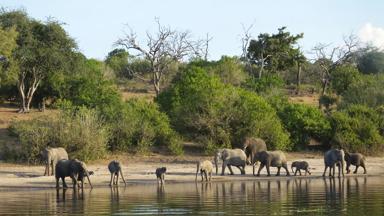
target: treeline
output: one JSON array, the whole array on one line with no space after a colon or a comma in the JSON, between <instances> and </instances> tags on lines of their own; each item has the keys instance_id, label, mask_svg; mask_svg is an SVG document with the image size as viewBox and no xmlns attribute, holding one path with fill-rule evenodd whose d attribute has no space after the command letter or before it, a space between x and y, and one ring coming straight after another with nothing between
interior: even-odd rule
<instances>
[{"instance_id":1,"label":"treeline","mask_svg":"<svg viewBox=\"0 0 384 216\"><path fill-rule=\"evenodd\" d=\"M242 57L223 56L219 61L207 61L209 40L191 40L185 32L179 32L163 26L158 22L158 32L147 37L148 46L139 46L133 33L121 37L115 44L120 47L109 53L104 61L88 59L78 50L76 42L67 34L58 21L51 19L43 22L32 19L24 11L1 11L0 16L0 93L1 100L19 105L20 112L27 113L32 106L43 110L45 105L61 111L55 116L12 123L9 132L18 139L20 146L16 148L3 146L3 154L12 159L34 162L38 159L40 150L47 145L66 147L70 154L82 159L89 160L102 157L109 151L149 152L156 148L175 154L183 154L182 140L200 143L207 152L222 147L241 147L244 139L251 136L263 138L270 149L295 150L309 149L311 143L316 143L325 148L335 146L368 154L377 154L383 152L384 136L384 53L372 47L361 47L353 36L345 38L345 45L335 48L319 44L313 48L316 61L308 61L297 44L304 34L293 35L283 27L273 34L260 34L257 38L245 37ZM135 99L123 101L119 87L135 91L157 93L154 101ZM289 97L297 95L320 96L318 105L296 104L289 101Z\"/></svg>"}]
</instances>

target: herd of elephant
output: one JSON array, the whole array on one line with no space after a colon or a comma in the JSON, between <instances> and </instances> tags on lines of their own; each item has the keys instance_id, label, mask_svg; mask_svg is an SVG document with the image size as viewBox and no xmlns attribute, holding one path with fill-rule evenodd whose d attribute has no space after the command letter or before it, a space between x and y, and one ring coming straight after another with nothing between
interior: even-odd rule
<instances>
[{"instance_id":1,"label":"herd of elephant","mask_svg":"<svg viewBox=\"0 0 384 216\"><path fill-rule=\"evenodd\" d=\"M279 176L281 168L284 168L288 177L290 175L285 154L281 151L268 151L265 141L259 138L247 138L244 143L243 149L221 149L217 150L214 159L216 174L218 174L218 162L222 160L222 168L221 175L224 175L225 169L228 168L232 176L233 175L232 166L237 167L243 176L245 173L245 165L253 165L253 175L255 175L255 169L257 162L261 162L256 176L259 176L262 169L266 166L267 174L270 177L270 167L277 167L277 172L276 176ZM364 170L364 174L366 174L366 165L365 167L366 160L365 156L359 153L348 153L341 149L330 149L324 155L324 164L325 166L323 176L325 176L327 170L329 167L329 176L335 176L336 165L338 168L338 176L344 175L344 168L346 162L346 170L348 174L350 171L350 166L352 165L356 166L354 173L357 173L358 168L361 166ZM205 175L206 182L210 180L213 172L213 165L209 160L197 164L196 179L199 170L203 181ZM291 163L291 168L295 175L302 170L307 174L311 175L309 163L306 161L295 161Z\"/></svg>"},{"instance_id":2,"label":"herd of elephant","mask_svg":"<svg viewBox=\"0 0 384 216\"><path fill-rule=\"evenodd\" d=\"M258 162L261 162L256 176L259 176L262 169L266 166L267 174L270 177L270 167L277 167L277 172L276 176L279 176L281 168L284 168L287 176L290 175L285 154L281 151L268 151L265 141L259 138L247 138L244 143L243 149L221 149L217 150L214 157L214 161L216 170L216 174L218 174L218 163L222 160L222 168L221 175L224 175L226 167L233 176L232 166L237 167L243 176L245 173L245 165L253 165L253 175L255 175L255 169ZM41 152L46 164L44 175L55 175L56 183L56 187L59 188L59 180L61 179L63 184L63 188L67 188L65 181L65 177L69 177L72 179L73 187L79 187L83 188L84 184L84 178L86 177L91 188L92 184L89 177L94 173L88 170L85 163L76 159L68 159L68 155L64 148L55 148L47 147ZM329 167L329 176L335 176L335 170L338 166L338 176L344 175L344 168L346 162L346 170L349 174L351 165L357 166L354 172L355 174L360 166L364 169L364 174L366 174L366 158L361 153L351 153L345 152L341 149L330 149L324 155L324 170L323 177ZM109 185L118 185L120 174L125 186L126 184L122 171L122 167L119 161L113 160L107 165L111 176ZM196 176L195 180L197 180L198 173L200 172L202 180L210 181L213 173L214 167L211 161L207 160L202 162L197 162ZM311 175L309 163L305 161L295 161L291 163L291 169L295 176L299 172L300 176L302 169L307 174ZM163 184L166 171L166 167L156 168L156 176L159 183Z\"/></svg>"}]
</instances>

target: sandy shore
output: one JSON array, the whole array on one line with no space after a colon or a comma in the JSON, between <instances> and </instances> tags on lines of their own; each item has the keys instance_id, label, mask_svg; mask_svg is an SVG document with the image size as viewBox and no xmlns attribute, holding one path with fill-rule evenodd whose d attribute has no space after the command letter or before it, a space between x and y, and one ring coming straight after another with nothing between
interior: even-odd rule
<instances>
[{"instance_id":1,"label":"sandy shore","mask_svg":"<svg viewBox=\"0 0 384 216\"><path fill-rule=\"evenodd\" d=\"M198 156L185 156L177 157L153 155L155 156L122 156L120 155L107 160L96 161L88 164L88 169L94 171L94 175L91 176L91 180L94 187L104 187L108 186L110 176L107 167L109 160L115 158L121 161L124 165L123 172L128 184L155 184L156 180L154 172L157 167L167 166L166 182L170 183L177 182L195 182L196 161L207 159L212 159L212 157ZM44 166L33 166L5 163L0 162L0 188L51 188L55 187L55 178L52 176L43 176L44 170ZM286 177L284 171L282 171L282 177L277 177L273 176L269 177L266 176L266 170L264 169L260 177L254 177L252 174L252 166L247 166L246 171L246 175L240 175L238 168L233 168L235 175L228 175L228 169L225 176L213 175L213 181L253 180L262 180L282 178L320 178L324 168L322 156L320 154L302 153L290 153L288 156L288 165L290 166L291 162L295 160L304 160L308 161L312 168L312 176L294 176ZM367 157L367 168L368 176L373 176L384 175L384 158L378 157ZM357 175L362 175L364 169L360 168ZM271 168L272 175L276 174L276 168ZM66 182L70 185L71 181L69 177ZM219 174L221 171L221 167L219 167ZM354 166L351 167L353 172Z\"/></svg>"}]
</instances>

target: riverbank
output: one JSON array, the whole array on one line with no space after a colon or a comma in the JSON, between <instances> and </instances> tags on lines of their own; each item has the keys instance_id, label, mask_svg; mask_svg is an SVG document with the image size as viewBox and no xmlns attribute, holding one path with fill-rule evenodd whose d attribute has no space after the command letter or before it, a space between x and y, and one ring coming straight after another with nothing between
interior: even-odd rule
<instances>
[{"instance_id":1,"label":"riverbank","mask_svg":"<svg viewBox=\"0 0 384 216\"><path fill-rule=\"evenodd\" d=\"M158 155L144 156L122 155L117 155L105 160L95 161L87 165L89 170L94 171L94 175L91 176L91 181L94 187L105 187L109 185L110 175L107 166L108 162L113 159L117 159L121 161L124 166L123 170L125 178L128 184L156 184L156 178L154 172L157 167L167 166L166 183L195 182L196 161L208 159L211 161L212 157L202 156L178 156L178 157ZM52 176L43 176L44 170L44 165L32 166L0 162L0 188L51 188L55 187L55 178ZM251 165L246 167L246 175L240 175L238 168L233 168L235 175L228 175L229 171L226 170L226 176L212 175L212 181L222 181L253 180L257 179L264 180L282 178L282 179L293 178L320 178L324 169L322 154L317 153L287 153L289 168L292 161L299 160L307 160L312 168L312 175L306 177L292 176L286 177L284 169L281 172L282 176L278 177L273 176L276 172L276 168L271 168L271 177L266 176L266 171L264 167L260 177L253 177ZM378 157L367 157L367 168L368 176L373 176L384 175L384 158ZM360 168L357 175L362 175L364 169ZM71 181L68 177L66 182L70 185ZM357 176L354 174L349 174L346 176ZM356 168L352 165L351 169L352 171ZM219 167L219 174L221 171L221 167ZM200 175L197 179L200 180Z\"/></svg>"}]
</instances>

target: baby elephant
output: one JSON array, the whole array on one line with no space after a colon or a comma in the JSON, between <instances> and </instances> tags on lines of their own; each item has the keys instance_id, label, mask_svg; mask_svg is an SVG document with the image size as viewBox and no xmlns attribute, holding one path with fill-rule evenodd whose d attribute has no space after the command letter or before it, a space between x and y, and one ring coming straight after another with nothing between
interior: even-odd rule
<instances>
[{"instance_id":1,"label":"baby elephant","mask_svg":"<svg viewBox=\"0 0 384 216\"><path fill-rule=\"evenodd\" d=\"M126 181L125 180L122 172L122 168L120 162L116 160L114 160L110 162L108 166L109 172L110 170L111 177L109 185L112 186L112 181L114 186L119 184L119 174L121 174L121 177L125 185L126 185Z\"/></svg>"},{"instance_id":2,"label":"baby elephant","mask_svg":"<svg viewBox=\"0 0 384 216\"><path fill-rule=\"evenodd\" d=\"M347 174L350 173L350 169L349 168L351 164L357 167L353 173L356 174L359 167L359 166L363 167L364 171L364 174L368 173L366 171L366 169L365 164L366 160L365 156L359 153L351 153L345 152L344 161L345 159L346 164L346 168Z\"/></svg>"},{"instance_id":3,"label":"baby elephant","mask_svg":"<svg viewBox=\"0 0 384 216\"><path fill-rule=\"evenodd\" d=\"M156 175L158 183L164 184L164 179L166 171L166 167L160 167L162 168L157 168L156 171Z\"/></svg>"},{"instance_id":4,"label":"baby elephant","mask_svg":"<svg viewBox=\"0 0 384 216\"><path fill-rule=\"evenodd\" d=\"M294 172L294 173L295 177L298 171L299 172L301 177L301 170L304 170L305 171L305 175L307 175L307 172L310 176L311 174L309 170L310 168L308 162L304 161L293 161L291 165L292 173ZM297 169L294 171L293 170L294 167Z\"/></svg>"},{"instance_id":5,"label":"baby elephant","mask_svg":"<svg viewBox=\"0 0 384 216\"><path fill-rule=\"evenodd\" d=\"M202 181L204 180L203 174L205 177L206 181L208 181L208 174L209 176L209 181L211 181L212 173L213 169L213 165L211 161L206 160L202 162L198 162L197 165L196 176L195 181L197 181L197 177L199 170L201 175Z\"/></svg>"}]
</instances>

